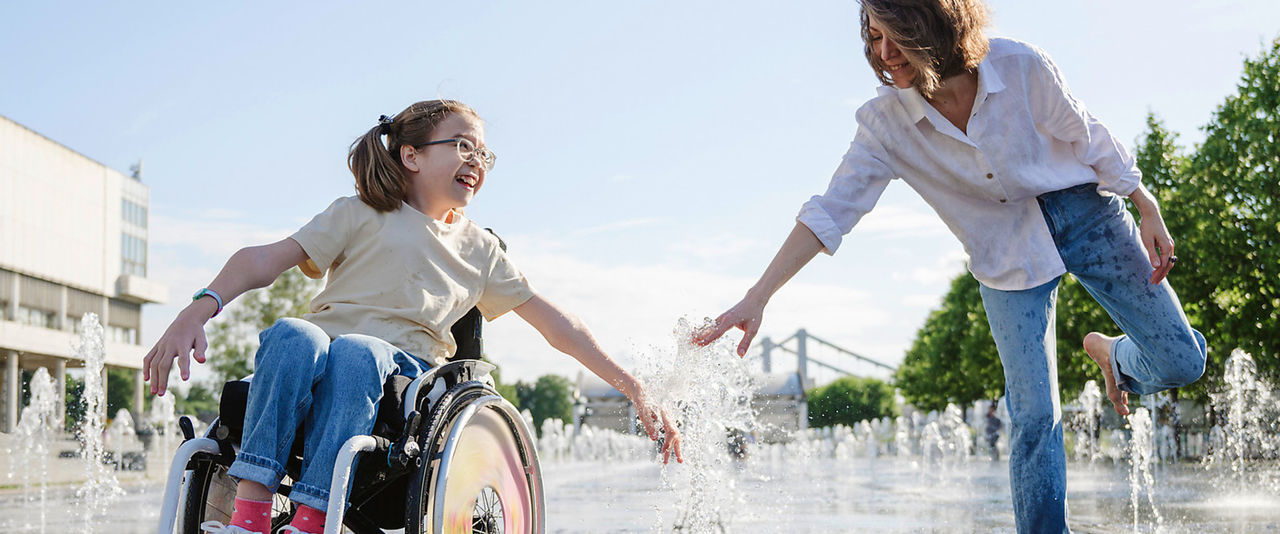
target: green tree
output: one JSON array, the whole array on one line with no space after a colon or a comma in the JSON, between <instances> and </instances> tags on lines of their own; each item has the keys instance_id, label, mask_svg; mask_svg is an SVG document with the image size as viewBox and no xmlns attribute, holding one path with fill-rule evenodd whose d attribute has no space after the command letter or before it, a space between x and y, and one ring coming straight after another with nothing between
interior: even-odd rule
<instances>
[{"instance_id":1,"label":"green tree","mask_svg":"<svg viewBox=\"0 0 1280 534\"><path fill-rule=\"evenodd\" d=\"M977 400L995 398L1001 395L1004 387L1002 370L981 300L978 283L966 272L955 278L939 309L932 312L918 332L895 375L895 383L909 403L923 410L942 410L949 403L966 406Z\"/></svg>"},{"instance_id":2,"label":"green tree","mask_svg":"<svg viewBox=\"0 0 1280 534\"><path fill-rule=\"evenodd\" d=\"M211 388L206 384L198 382L192 384L185 395L177 395L176 391L171 390L175 396L175 406L177 414L195 415L199 420L208 421L217 415L219 404Z\"/></svg>"},{"instance_id":3,"label":"green tree","mask_svg":"<svg viewBox=\"0 0 1280 534\"><path fill-rule=\"evenodd\" d=\"M851 427L859 421L896 416L897 414L894 404L894 390L892 386L878 379L846 376L828 384L808 391L808 419L810 427L823 427L839 424Z\"/></svg>"},{"instance_id":4,"label":"green tree","mask_svg":"<svg viewBox=\"0 0 1280 534\"><path fill-rule=\"evenodd\" d=\"M1175 283L1189 303L1188 313L1210 342L1210 357L1206 374L1212 378L1191 389L1202 389L1222 375L1223 365L1232 348L1240 348L1254 355L1260 371L1274 381L1279 377L1280 333L1280 39L1276 39L1256 58L1246 60L1237 93L1228 97L1205 128L1205 141L1196 149L1161 199L1170 218L1178 218L1183 235L1174 234L1181 273Z\"/></svg>"},{"instance_id":5,"label":"green tree","mask_svg":"<svg viewBox=\"0 0 1280 534\"><path fill-rule=\"evenodd\" d=\"M535 429L540 433L543 420L555 418L569 423L572 419L572 411L573 403L572 394L573 388L570 380L562 376L549 374L539 377L531 388L520 388L521 383L517 383L517 393L521 402L519 406L523 409L529 409L533 417Z\"/></svg>"},{"instance_id":6,"label":"green tree","mask_svg":"<svg viewBox=\"0 0 1280 534\"><path fill-rule=\"evenodd\" d=\"M69 431L73 431L84 418L85 412L85 406L83 400L83 396L85 385L85 381L70 374L66 374L66 381L65 411L64 430Z\"/></svg>"},{"instance_id":7,"label":"green tree","mask_svg":"<svg viewBox=\"0 0 1280 534\"><path fill-rule=\"evenodd\" d=\"M107 378L106 383L107 403L106 416L112 420L120 409L128 409L136 424L141 414L133 413L134 377L136 371L127 369L107 368Z\"/></svg>"},{"instance_id":8,"label":"green tree","mask_svg":"<svg viewBox=\"0 0 1280 534\"><path fill-rule=\"evenodd\" d=\"M258 346L257 334L283 317L299 317L309 311L309 303L320 288L319 283L306 277L296 267L283 272L269 287L248 292L238 298L232 306L225 310L225 316L210 322L207 327L208 353L208 362L213 373L211 383L218 385L212 391L221 392L221 383L241 378L252 373L254 355Z\"/></svg>"}]
</instances>

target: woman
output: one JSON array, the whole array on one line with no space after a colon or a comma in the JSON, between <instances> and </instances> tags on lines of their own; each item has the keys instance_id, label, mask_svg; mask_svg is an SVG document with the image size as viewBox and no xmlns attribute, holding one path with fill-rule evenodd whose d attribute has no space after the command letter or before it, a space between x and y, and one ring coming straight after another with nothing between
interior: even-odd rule
<instances>
[{"instance_id":1,"label":"woman","mask_svg":"<svg viewBox=\"0 0 1280 534\"><path fill-rule=\"evenodd\" d=\"M1066 526L1065 464L1056 371L1054 308L1058 281L1064 273L1072 272L1124 331L1118 338L1091 332L1083 341L1086 352L1098 365L1117 413L1127 415L1127 393L1147 394L1192 383L1203 373L1206 349L1204 337L1190 327L1166 278L1176 261L1173 243L1154 198L1140 185L1140 172L1122 144L1068 92L1060 72L1044 52L1027 43L985 37L986 8L979 0L862 0L861 26L865 55L884 87L857 111L858 130L826 192L803 204L795 227L758 282L694 342L707 345L733 327L745 331L737 352L744 355L761 324L763 309L772 295L819 252L834 253L842 238L873 206L891 178L902 178L930 204L967 249L970 273L977 279L1005 375L1007 404L1011 419L1010 476L1018 532L1065 532ZM1142 217L1136 226L1119 197L1129 197Z\"/></svg>"}]
</instances>

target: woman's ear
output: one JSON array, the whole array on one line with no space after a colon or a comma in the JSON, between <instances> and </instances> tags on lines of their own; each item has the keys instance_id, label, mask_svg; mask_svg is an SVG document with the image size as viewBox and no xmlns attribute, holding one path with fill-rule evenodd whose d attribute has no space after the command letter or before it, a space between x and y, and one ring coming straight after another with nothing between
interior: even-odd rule
<instances>
[{"instance_id":1,"label":"woman's ear","mask_svg":"<svg viewBox=\"0 0 1280 534\"><path fill-rule=\"evenodd\" d=\"M401 164L408 170L415 173L420 172L422 163L420 160L425 154L417 151L413 146L403 145L400 148L400 154Z\"/></svg>"}]
</instances>

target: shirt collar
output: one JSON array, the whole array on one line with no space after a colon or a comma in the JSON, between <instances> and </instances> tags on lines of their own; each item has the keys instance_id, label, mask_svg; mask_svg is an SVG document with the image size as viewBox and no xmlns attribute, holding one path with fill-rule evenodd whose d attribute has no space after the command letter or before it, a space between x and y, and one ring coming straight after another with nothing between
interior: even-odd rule
<instances>
[{"instance_id":1,"label":"shirt collar","mask_svg":"<svg viewBox=\"0 0 1280 534\"><path fill-rule=\"evenodd\" d=\"M927 103L915 87L911 87L903 89L890 85L882 85L877 89L878 95L896 94L905 111L913 123L918 123L926 118L926 112L925 107ZM1005 87L995 68L990 64L989 56L982 59L978 66L978 102L984 101L987 95L1002 91Z\"/></svg>"}]
</instances>

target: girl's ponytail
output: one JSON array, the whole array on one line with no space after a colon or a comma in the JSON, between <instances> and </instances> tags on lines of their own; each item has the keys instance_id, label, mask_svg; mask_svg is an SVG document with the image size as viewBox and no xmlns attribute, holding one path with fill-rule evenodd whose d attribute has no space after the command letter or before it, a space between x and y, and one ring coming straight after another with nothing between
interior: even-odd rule
<instances>
[{"instance_id":1,"label":"girl's ponytail","mask_svg":"<svg viewBox=\"0 0 1280 534\"><path fill-rule=\"evenodd\" d=\"M379 212L397 211L407 198L408 181L400 158L401 146L421 146L429 141L436 126L451 113L467 113L478 119L476 112L461 102L449 100L434 100L415 103L392 118L380 117L379 124L354 141L349 149L348 166L354 176L357 193L361 200Z\"/></svg>"}]
</instances>

